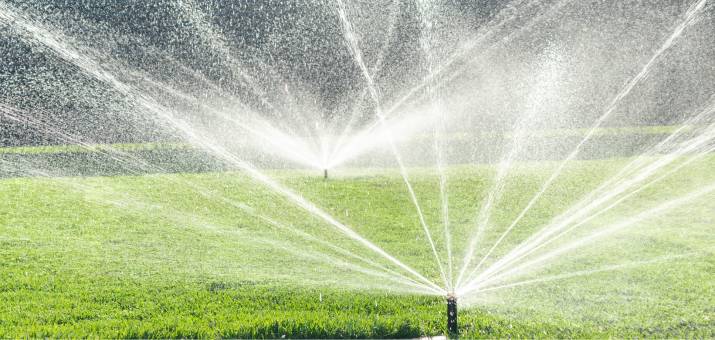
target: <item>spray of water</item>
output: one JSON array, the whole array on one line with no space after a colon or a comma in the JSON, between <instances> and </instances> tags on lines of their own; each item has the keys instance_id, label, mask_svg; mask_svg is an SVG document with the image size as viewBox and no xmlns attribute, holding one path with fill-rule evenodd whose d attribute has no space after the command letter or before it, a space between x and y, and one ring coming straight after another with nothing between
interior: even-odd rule
<instances>
[{"instance_id":1,"label":"spray of water","mask_svg":"<svg viewBox=\"0 0 715 340\"><path fill-rule=\"evenodd\" d=\"M33 40L41 43L67 61L76 65L89 75L110 85L121 93L134 100L148 111L156 115L170 124L183 134L191 144L198 146L218 157L227 161L243 170L255 180L265 185L307 211L323 220L370 250L384 257L388 260L438 291L443 290L419 273L358 234L350 228L298 194L282 186L258 170L250 164L238 158L220 146L216 145L193 129L189 125L173 116L171 111L139 93L135 93L130 86L117 79L111 74L105 71L88 56L82 54L65 43L64 38L30 21L13 11L6 4L0 4L0 19L14 23L15 27L22 29L28 33Z\"/></svg>"},{"instance_id":2,"label":"spray of water","mask_svg":"<svg viewBox=\"0 0 715 340\"><path fill-rule=\"evenodd\" d=\"M337 10L342 24L344 35L352 56L364 77L371 97L375 104L375 113L380 123L384 135L386 136L390 149L394 155L399 167L404 182L406 186L411 200L417 212L419 220L434 256L445 286L449 286L447 276L430 231L425 219L423 212L411 183L406 169L403 163L401 155L398 151L382 111L379 93L374 81L363 59L357 38L348 19L345 4L340 0L336 0Z\"/></svg>"},{"instance_id":3,"label":"spray of water","mask_svg":"<svg viewBox=\"0 0 715 340\"><path fill-rule=\"evenodd\" d=\"M226 169L239 170L263 190L301 214L305 221L285 221L295 216L268 212L189 176L162 175L172 171L116 146L103 144L35 116L53 116L40 108L25 109L21 91L0 98L0 121L31 127L44 135L121 165L124 174L140 177L149 173L163 174L147 178L187 192L200 200L244 215L267 229L253 233L237 231L210 216L164 202L91 184L91 180L58 177L60 170L0 154L0 171L47 178L74 191L130 211L143 212L167 221L189 220L191 225L293 256L369 278L371 282L327 278L329 284L432 295L456 294L461 299L477 299L492 292L686 258L696 253L655 257L640 261L545 274L536 271L588 246L666 213L711 196L715 188L711 178L690 179L698 188L641 207L636 213L605 224L598 219L655 188L715 153L715 103L711 100L695 113L667 108L689 119L651 138L656 141L626 160L613 162L620 168L564 207L565 197L556 211L547 211L533 232L519 229L569 166L597 167L577 160L589 148L628 98L650 100L638 97L657 67L673 66L665 60L679 42L697 44L696 39L684 41L707 11L706 0L697 0L635 74L598 110L598 119L589 119L582 134L573 132L583 123L565 113L585 109L598 96L570 90L574 81L557 55L551 63L532 62L533 55L542 55L540 38L567 57L585 51L565 39L559 42L559 32L571 39L573 32L552 27L546 21L561 16L567 4L575 8L563 26L574 25L576 13L590 6L562 1L510 1L508 6L498 6L478 28L467 28L470 16L457 5L425 0L407 4L392 0L379 30L364 9L376 6L334 0L320 20L328 19L318 43L331 34L338 43L323 51L344 53L339 77L317 72L322 61L302 60L294 53L280 54L279 38L297 39L299 34L282 32L292 19L270 24L249 43L238 43L202 6L212 6L192 1L172 2L170 11L212 59L203 65L157 47L144 46L141 51L147 59L160 60L166 72L114 56L115 50L99 48L22 8L0 0L0 27L36 52L49 53L52 60L79 72L91 86L104 87L134 107L142 120L150 119L179 139L178 144L226 164ZM325 171L355 165L353 172L363 175L370 162L360 158L385 157L396 164L410 200L410 221L417 220L429 248L387 252L376 238L355 229L271 174L268 169L291 167ZM547 136L559 129L572 133L561 150L551 150L543 159L559 159L534 192L503 227L498 223L505 198L521 179L515 169L524 158L531 161L535 143L547 150L561 136ZM483 196L473 188L482 177L459 167L474 161L466 156L474 148L495 165ZM437 173L433 188L408 168L413 162ZM476 211L464 212L463 197L480 197ZM399 256L432 253L423 263L406 262ZM440 239L429 226L437 215L445 235ZM565 109L548 103L555 100L579 102ZM434 198L416 194L415 188L434 190ZM338 78L356 82L345 87L331 82ZM480 150L476 136L492 139ZM528 33L534 37L520 46L518 38ZM434 154L436 162L425 164L426 153ZM434 283L437 268L442 282ZM350 98L332 98L350 92ZM667 15L648 14L659 20ZM9 82L11 91L21 85ZM516 233L521 238L508 245ZM646 45L636 38L632 45ZM646 107L637 112L645 117ZM465 38L454 32L468 32Z\"/></svg>"},{"instance_id":4,"label":"spray of water","mask_svg":"<svg viewBox=\"0 0 715 340\"><path fill-rule=\"evenodd\" d=\"M533 197L499 238L496 243L497 246L512 230L521 220L559 176L567 164L577 156L583 146L593 135L606 119L610 117L617 107L621 100L627 96L648 74L651 70L653 66L670 47L672 47L677 40L687 28L693 25L698 16L702 11L707 1L701 0L694 4L686 13L683 20L676 27L672 33L642 68L639 73L630 80L618 93L609 104L604 112L597 120L581 141L576 146L572 152L561 162L549 178L543 183L541 187ZM478 271L481 267L477 266L470 272L469 276ZM481 266L491 254L487 254L483 259L479 261Z\"/></svg>"}]
</instances>

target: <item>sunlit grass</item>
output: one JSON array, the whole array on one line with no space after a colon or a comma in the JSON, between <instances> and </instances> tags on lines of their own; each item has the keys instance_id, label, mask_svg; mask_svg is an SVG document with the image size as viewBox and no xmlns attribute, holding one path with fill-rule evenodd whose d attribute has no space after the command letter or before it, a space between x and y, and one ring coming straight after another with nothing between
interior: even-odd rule
<instances>
[{"instance_id":1,"label":"sunlit grass","mask_svg":"<svg viewBox=\"0 0 715 340\"><path fill-rule=\"evenodd\" d=\"M414 337L445 333L445 305L442 298L410 294L392 283L330 263L337 254L270 225L231 204L242 203L256 213L330 240L343 248L376 260L380 259L331 230L323 223L239 173L185 174L73 178L14 178L0 182L0 337L89 336L142 338L147 337ZM465 336L560 337L601 337L606 336L711 337L715 331L715 258L712 253L713 195L556 261L535 275L549 275L642 260L670 254L697 253L693 256L616 271L500 291L479 297L479 304L461 312L460 322ZM310 172L284 170L271 172L281 183L299 193L409 265L438 282L438 273L398 174L393 170L376 169L366 172L355 170L335 171L329 182ZM507 250L558 214L624 164L625 160L574 162L497 253ZM450 207L457 248L462 248L494 171L489 166L463 167L450 169ZM715 157L710 156L644 192L593 223L609 223L715 180ZM556 163L523 163L515 168L501 203L493 211L495 226L508 225ZM411 176L437 241L441 242L436 178L430 169L414 169ZM484 238L487 245L500 234L497 226ZM299 254L329 254L327 261Z\"/></svg>"}]
</instances>

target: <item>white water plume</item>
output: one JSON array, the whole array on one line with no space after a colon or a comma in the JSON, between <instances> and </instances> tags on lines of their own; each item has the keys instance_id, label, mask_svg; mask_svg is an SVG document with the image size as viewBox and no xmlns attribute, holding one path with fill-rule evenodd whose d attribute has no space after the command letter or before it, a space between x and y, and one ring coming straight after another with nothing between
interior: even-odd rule
<instances>
[{"instance_id":1,"label":"white water plume","mask_svg":"<svg viewBox=\"0 0 715 340\"><path fill-rule=\"evenodd\" d=\"M132 98L149 111L161 118L183 133L190 142L235 165L242 169L253 178L288 199L308 212L320 218L367 248L384 257L394 264L406 271L437 291L441 291L441 288L419 273L358 234L349 227L339 221L298 194L285 188L256 169L250 164L238 158L199 134L184 122L174 117L170 111L147 98L133 92L132 88L105 71L88 56L84 55L70 47L58 35L40 27L37 23L33 23L19 15L6 6L0 4L0 19L11 21L17 26L27 31L33 39L42 43L67 61L75 64L89 75L107 83L128 97Z\"/></svg>"},{"instance_id":2,"label":"white water plume","mask_svg":"<svg viewBox=\"0 0 715 340\"><path fill-rule=\"evenodd\" d=\"M636 261L620 264L611 265L598 268L577 271L541 277L511 283L494 285L488 285L471 294L468 293L464 302L468 304L475 303L470 300L479 295L488 294L489 292L528 285L532 285L562 280L579 277L588 276L606 272L617 271L621 271L629 269L633 269L654 264L660 264L671 261L688 258L704 254L699 252L673 255L661 256L650 260Z\"/></svg>"},{"instance_id":3,"label":"white water plume","mask_svg":"<svg viewBox=\"0 0 715 340\"><path fill-rule=\"evenodd\" d=\"M406 186L411 200L417 212L419 220L434 256L444 283L445 287L449 287L446 271L444 270L443 265L428 227L423 213L402 160L402 158L395 145L392 133L387 125L386 120L383 114L380 102L380 97L371 74L363 60L362 53L359 47L357 38L348 19L345 4L340 0L336 0L337 10L342 24L344 35L352 56L353 56L365 79L371 97L375 104L375 113L392 152L397 162L404 182Z\"/></svg>"},{"instance_id":4,"label":"white water plume","mask_svg":"<svg viewBox=\"0 0 715 340\"><path fill-rule=\"evenodd\" d=\"M603 192L604 185L598 188L566 212L555 218L553 223L546 226L532 235L525 241L518 245L507 255L496 262L479 276L486 276L491 272L508 265L521 259L608 211L640 192L664 179L690 164L702 158L715 150L715 146L708 146L715 138L715 125L709 127L709 133L704 133L693 139L682 143L682 147L666 155L654 159L649 166L615 184L613 188ZM675 167L663 173L657 173L660 169L676 161L680 161ZM684 156L695 151L693 156ZM471 278L478 271L474 269ZM595 194L601 192L600 196ZM612 201L613 197L618 199Z\"/></svg>"},{"instance_id":5,"label":"white water plume","mask_svg":"<svg viewBox=\"0 0 715 340\"><path fill-rule=\"evenodd\" d=\"M502 235L499 240L503 239L522 219L526 214L536 203L561 173L566 165L577 156L583 146L607 118L611 116L622 99L626 97L638 83L642 81L650 71L653 64L660 59L661 55L672 46L679 37L683 34L684 30L693 24L698 15L703 10L706 0L700 0L689 9L682 21L668 38L652 56L642 68L639 73L628 82L611 101L604 112L597 120L583 138L576 146L572 152L558 165L556 169L513 221ZM475 268L468 276L473 275L478 268ZM485 261L487 257L480 262Z\"/></svg>"},{"instance_id":6,"label":"white water plume","mask_svg":"<svg viewBox=\"0 0 715 340\"><path fill-rule=\"evenodd\" d=\"M445 156L443 149L447 146L444 145L447 121L447 114L442 104L441 95L437 89L428 85L427 88L427 94L430 104L430 111L435 111L438 118L434 130L434 144L436 164L436 168L439 179L439 187L441 206L442 221L444 236L444 245L447 255L447 277L446 284L449 291L454 291L453 272L452 274L453 260L451 234L450 228L448 184ZM425 55L426 63L426 70L425 83L429 84L429 80L432 76L432 73L436 71L436 52L432 50L435 48L434 26L435 24L434 19L436 8L436 4L428 0L417 1L417 6L420 13L422 26L421 28L420 45Z\"/></svg>"},{"instance_id":7,"label":"white water plume","mask_svg":"<svg viewBox=\"0 0 715 340\"><path fill-rule=\"evenodd\" d=\"M591 245L617 235L638 243L638 236L620 232L711 195L715 188L707 171L715 151L711 21L713 7L704 0L696 0L686 11L683 4L621 3L520 0L467 3L423 0L366 2L266 3L258 7L249 4L169 0L165 5L124 4L122 14L59 3L46 7L36 1L0 0L0 174L2 185L39 181L64 184L69 194L78 193L127 211L210 235L226 236L230 242L250 243L251 249L281 250L275 257L235 266L311 285L434 295L455 293L468 302L502 290L668 261L665 257L608 266L597 258L578 264L569 255L584 255ZM208 263L242 261L227 249L215 249ZM711 213L700 216L676 216L699 228ZM283 256L305 262L304 268L281 268ZM317 272L336 270L334 277L310 277L311 265ZM126 192L100 186L116 179ZM617 215L630 207L638 207L633 216ZM702 230L687 231L681 233L694 240ZM654 243L668 247L653 230Z\"/></svg>"},{"instance_id":8,"label":"white water plume","mask_svg":"<svg viewBox=\"0 0 715 340\"><path fill-rule=\"evenodd\" d=\"M552 51L540 65L542 70L537 76L537 80L532 93L528 101L528 111L517 121L510 143L506 147L508 151L497 165L497 171L486 197L480 206L475 224L476 230L471 237L457 279L456 286L460 285L473 259L477 246L490 222L491 215L494 204L501 199L506 184L506 178L511 169L516 157L521 153L525 143L527 135L535 125L533 121L539 121L540 115L547 111L556 109L553 105L549 105L562 90L561 88L553 88L562 84L563 72L563 58L558 51ZM490 248L472 271L477 271L510 231L511 225Z\"/></svg>"},{"instance_id":9,"label":"white water plume","mask_svg":"<svg viewBox=\"0 0 715 340\"><path fill-rule=\"evenodd\" d=\"M309 253L305 250L296 250L295 245L279 247L300 256L308 256L314 259L319 259L324 263L339 266L376 277L389 280L415 288L419 288L423 293L434 294L428 287L362 256L341 248L328 241L323 240L301 230L294 226L284 224L264 215L259 214L251 207L243 202L237 202L216 193L190 180L173 177L164 177L168 181L173 182L181 187L186 187L202 197L212 200L216 200L227 204L278 229L292 233L312 244L319 244L341 255L365 263L375 269L368 269L356 264L338 260L327 254L313 251ZM71 135L35 120L20 111L0 104L0 112L5 117L33 125L37 128L54 134L71 144L78 145L88 151L107 155L116 160L123 162L127 166L126 170L136 174L153 166L140 159L119 150L105 146L101 147L82 141L81 137ZM144 203L142 198L121 193L111 192L106 188L101 191L103 195L101 202L114 204L124 209L131 208L136 211L147 211L150 203ZM27 166L25 170L36 176L47 177L85 195L90 193L97 192L98 188L67 178L56 178L46 171ZM181 211L172 211L162 216L178 221L184 221L185 217ZM254 242L258 241L268 245L278 241L251 236L248 241ZM3 165L23 167L21 164L13 163L0 159ZM199 225L208 226L210 222L203 222ZM151 213L156 216L156 210Z\"/></svg>"},{"instance_id":10,"label":"white water plume","mask_svg":"<svg viewBox=\"0 0 715 340\"><path fill-rule=\"evenodd\" d=\"M565 213L555 218L553 223L544 227L516 247L508 254L494 264L479 276L487 276L492 272L519 260L525 257L622 203L622 202L714 151L715 147L711 144L715 139L715 124L711 124L704 127L703 131L691 138L677 143L672 143L676 146L666 154L652 159L645 165L625 175L623 170L596 189ZM715 107L711 104L696 116L695 121L711 116L715 111ZM680 160L675 167L662 173L657 172L663 168ZM659 149L671 142L671 137L658 144L654 149ZM628 169L633 164L643 160L648 157L642 156L627 165L624 169Z\"/></svg>"},{"instance_id":11,"label":"white water plume","mask_svg":"<svg viewBox=\"0 0 715 340\"><path fill-rule=\"evenodd\" d=\"M673 209L677 208L709 194L715 191L715 182L711 184L682 196L668 201L650 209L641 212L621 222L598 229L590 234L575 241L571 241L566 245L551 251L533 260L527 261L519 265L510 267L506 271L503 266L496 266L483 272L477 277L461 287L458 291L463 295L479 290L484 284L513 275L520 274L525 270L534 269L536 265L541 264L560 255L578 248L616 232L632 226L648 219L654 218Z\"/></svg>"}]
</instances>

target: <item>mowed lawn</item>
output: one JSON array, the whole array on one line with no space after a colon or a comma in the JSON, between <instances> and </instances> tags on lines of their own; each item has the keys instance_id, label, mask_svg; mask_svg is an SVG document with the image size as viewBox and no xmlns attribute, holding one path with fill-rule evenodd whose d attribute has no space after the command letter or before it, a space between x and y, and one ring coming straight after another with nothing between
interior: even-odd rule
<instances>
[{"instance_id":1,"label":"mowed lawn","mask_svg":"<svg viewBox=\"0 0 715 340\"><path fill-rule=\"evenodd\" d=\"M72 178L14 178L0 180L0 337L69 337L92 336L119 338L231 337L304 338L373 337L415 337L446 333L446 307L443 297L417 294L396 282L355 270L365 264L340 252L345 251L389 266L388 262L341 235L336 229L239 172ZM715 337L715 196L711 193L656 217L641 222L608 238L591 243L516 281L624 264L628 267L482 293L469 308L460 310L460 326L464 337ZM387 169L334 170L333 179L322 181L322 174L293 170L269 171L269 175L440 285L439 273L398 171ZM543 226L631 160L574 161L494 253L498 257ZM574 232L571 240L714 182L715 157L709 155L646 189ZM494 168L486 166L458 166L449 170L449 207L455 252L460 255L473 229L479 206L491 186ZM482 243L491 246L558 165L551 162L519 164L511 173ZM412 169L409 175L438 246L443 244L438 181L431 169Z\"/></svg>"}]
</instances>

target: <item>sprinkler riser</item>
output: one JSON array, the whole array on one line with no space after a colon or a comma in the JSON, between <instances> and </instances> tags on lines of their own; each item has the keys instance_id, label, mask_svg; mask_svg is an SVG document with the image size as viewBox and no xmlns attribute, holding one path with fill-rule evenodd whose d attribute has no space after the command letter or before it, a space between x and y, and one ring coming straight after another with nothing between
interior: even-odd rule
<instances>
[{"instance_id":1,"label":"sprinkler riser","mask_svg":"<svg viewBox=\"0 0 715 340\"><path fill-rule=\"evenodd\" d=\"M326 169L325 168L323 172L324 176L324 180L327 180L328 178L328 170Z\"/></svg>"},{"instance_id":2,"label":"sprinkler riser","mask_svg":"<svg viewBox=\"0 0 715 340\"><path fill-rule=\"evenodd\" d=\"M457 298L452 295L448 295L447 300L447 327L449 335L458 335L457 307Z\"/></svg>"}]
</instances>

